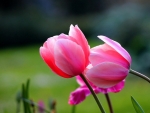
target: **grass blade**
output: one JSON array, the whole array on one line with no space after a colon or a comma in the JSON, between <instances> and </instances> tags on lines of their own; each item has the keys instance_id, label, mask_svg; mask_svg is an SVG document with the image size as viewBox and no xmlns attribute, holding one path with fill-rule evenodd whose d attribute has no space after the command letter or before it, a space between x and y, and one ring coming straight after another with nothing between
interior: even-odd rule
<instances>
[{"instance_id":1,"label":"grass blade","mask_svg":"<svg viewBox=\"0 0 150 113\"><path fill-rule=\"evenodd\" d=\"M26 89L25 94L26 96L25 97L28 101L29 97L29 88L30 80L28 79L26 84L26 88L24 89ZM28 113L31 113L30 105L31 104L27 103L26 102L27 106Z\"/></svg>"},{"instance_id":2,"label":"grass blade","mask_svg":"<svg viewBox=\"0 0 150 113\"><path fill-rule=\"evenodd\" d=\"M31 113L30 104L31 103L29 103L25 100L29 100L29 86L30 80L28 79L26 84L24 85L23 83L22 88L22 96L24 109L24 113Z\"/></svg>"},{"instance_id":3,"label":"grass blade","mask_svg":"<svg viewBox=\"0 0 150 113\"><path fill-rule=\"evenodd\" d=\"M24 113L27 113L27 105L25 101L24 101L26 93L25 92L25 87L23 83L22 88L22 94L23 102L22 100L24 108Z\"/></svg>"},{"instance_id":4,"label":"grass blade","mask_svg":"<svg viewBox=\"0 0 150 113\"><path fill-rule=\"evenodd\" d=\"M137 113L146 113L144 111L137 101L131 96L131 100L133 105L136 112Z\"/></svg>"}]
</instances>

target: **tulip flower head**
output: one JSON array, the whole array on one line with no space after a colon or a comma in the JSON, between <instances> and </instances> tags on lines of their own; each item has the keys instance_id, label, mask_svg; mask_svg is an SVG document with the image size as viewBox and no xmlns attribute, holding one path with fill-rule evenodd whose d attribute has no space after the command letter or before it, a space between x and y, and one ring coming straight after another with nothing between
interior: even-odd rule
<instances>
[{"instance_id":1,"label":"tulip flower head","mask_svg":"<svg viewBox=\"0 0 150 113\"><path fill-rule=\"evenodd\" d=\"M85 74L88 80L92 82L95 85L102 88L108 88L114 86L119 83L125 79L129 72L130 67L131 63L131 58L129 54L119 43L108 38L104 36L98 36L98 38L105 42L105 44L94 47L91 49L90 54L89 61L90 59L91 65L92 65L90 69L87 70Z\"/></svg>"},{"instance_id":2,"label":"tulip flower head","mask_svg":"<svg viewBox=\"0 0 150 113\"><path fill-rule=\"evenodd\" d=\"M89 63L89 56L90 52L88 43L84 35L77 25L74 27L72 24L70 27L69 35L63 34L58 35L48 38L47 40L40 49L40 54L43 59L46 63L52 70L54 72L62 77L66 78L70 78L75 76L81 74Z\"/></svg>"},{"instance_id":3,"label":"tulip flower head","mask_svg":"<svg viewBox=\"0 0 150 113\"><path fill-rule=\"evenodd\" d=\"M76 91L71 92L68 103L71 105L76 105L80 103L86 99L86 97L90 95L91 93L89 89L83 81L80 76L76 76L77 83L81 86L75 90ZM120 82L116 85L112 87L108 88L102 88L95 86L92 82L88 81L90 84L92 88L96 94L101 93L105 94L111 92L116 93L122 90L124 86L125 80L124 80Z\"/></svg>"}]
</instances>

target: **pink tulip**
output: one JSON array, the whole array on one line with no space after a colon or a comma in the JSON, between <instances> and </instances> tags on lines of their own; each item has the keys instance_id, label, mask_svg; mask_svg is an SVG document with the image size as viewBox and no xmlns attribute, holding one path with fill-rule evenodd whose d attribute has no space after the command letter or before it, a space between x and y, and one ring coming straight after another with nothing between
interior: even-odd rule
<instances>
[{"instance_id":1,"label":"pink tulip","mask_svg":"<svg viewBox=\"0 0 150 113\"><path fill-rule=\"evenodd\" d=\"M77 25L74 27L72 24L70 27L69 35L62 34L51 37L47 39L47 40L40 49L40 54L43 59L52 70L52 71L61 76L65 78L70 78L75 76L81 74L89 63L89 56L90 52L88 43L84 35Z\"/></svg>"},{"instance_id":2,"label":"pink tulip","mask_svg":"<svg viewBox=\"0 0 150 113\"><path fill-rule=\"evenodd\" d=\"M90 57L89 57L91 64L92 65L90 69L87 70L85 74L88 80L92 82L95 85L102 88L108 88L113 86L117 84L123 80L125 79L128 74L130 68L131 62L131 58L129 54L119 43L108 38L104 36L98 36L98 38L105 42L105 44L97 46L91 49Z\"/></svg>"},{"instance_id":3,"label":"pink tulip","mask_svg":"<svg viewBox=\"0 0 150 113\"><path fill-rule=\"evenodd\" d=\"M80 77L81 76L76 76L76 79L78 83L80 86L80 87L75 90L76 91L71 92L68 103L72 105L75 105L80 103L86 99L86 97L90 95L91 93L86 85ZM89 81L90 84L92 88L96 94L101 93L105 94L111 92L112 92L116 93L122 90L124 86L125 80L122 81L116 85L112 87L108 88L101 88L96 86L92 83Z\"/></svg>"}]
</instances>

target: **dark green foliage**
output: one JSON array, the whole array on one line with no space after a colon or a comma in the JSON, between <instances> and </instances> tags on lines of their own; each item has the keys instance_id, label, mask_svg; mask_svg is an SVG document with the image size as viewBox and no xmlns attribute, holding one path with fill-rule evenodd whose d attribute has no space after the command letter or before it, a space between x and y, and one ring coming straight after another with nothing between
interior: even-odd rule
<instances>
[{"instance_id":1,"label":"dark green foliage","mask_svg":"<svg viewBox=\"0 0 150 113\"><path fill-rule=\"evenodd\" d=\"M29 98L29 84L30 80L28 79L26 84L23 84L22 87L22 100L24 107L24 113L31 113L31 112L30 105L31 107L30 103L27 102L27 101Z\"/></svg>"}]
</instances>

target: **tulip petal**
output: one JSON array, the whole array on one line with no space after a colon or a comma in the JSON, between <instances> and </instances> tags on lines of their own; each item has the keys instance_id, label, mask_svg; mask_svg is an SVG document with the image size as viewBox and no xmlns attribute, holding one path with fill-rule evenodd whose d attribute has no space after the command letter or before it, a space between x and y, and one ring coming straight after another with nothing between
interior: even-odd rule
<instances>
[{"instance_id":1,"label":"tulip petal","mask_svg":"<svg viewBox=\"0 0 150 113\"><path fill-rule=\"evenodd\" d=\"M104 94L112 92L115 93L119 92L124 88L125 80L124 80L120 82L114 86L107 88L102 88L98 87L94 90L97 90L94 92L103 93Z\"/></svg>"},{"instance_id":2,"label":"tulip petal","mask_svg":"<svg viewBox=\"0 0 150 113\"><path fill-rule=\"evenodd\" d=\"M107 93L112 92L116 93L120 91L124 88L125 82L125 80L124 80L120 82L114 86L109 88L107 88Z\"/></svg>"},{"instance_id":3,"label":"tulip petal","mask_svg":"<svg viewBox=\"0 0 150 113\"><path fill-rule=\"evenodd\" d=\"M76 76L76 80L79 85L82 86L86 86L85 82L84 82L80 76L78 76L80 75ZM89 81L88 82L93 88L97 87Z\"/></svg>"},{"instance_id":4,"label":"tulip petal","mask_svg":"<svg viewBox=\"0 0 150 113\"><path fill-rule=\"evenodd\" d=\"M120 65L110 62L104 62L102 63L97 65L92 68L86 72L86 76L89 81L90 81L95 85L101 88L107 88L111 87L115 85L123 80L124 80L128 73L128 69L127 69Z\"/></svg>"},{"instance_id":5,"label":"tulip petal","mask_svg":"<svg viewBox=\"0 0 150 113\"><path fill-rule=\"evenodd\" d=\"M71 76L65 73L56 66L54 61L54 57L53 53L54 55L53 51L54 47L53 49L54 45L54 42L53 44L54 40L53 38L49 38L43 45L43 47L40 47L40 54L42 58L45 62L52 70L52 71L61 76L65 78L70 78Z\"/></svg>"},{"instance_id":6,"label":"tulip petal","mask_svg":"<svg viewBox=\"0 0 150 113\"><path fill-rule=\"evenodd\" d=\"M116 51L108 45L106 44L102 44L104 45L100 45L95 47L91 49L91 53L89 58L91 63L92 63L93 67L94 66L100 63L108 61L108 62L112 62L117 63L123 66L124 67L129 68L130 66L129 62L121 55Z\"/></svg>"},{"instance_id":7,"label":"tulip petal","mask_svg":"<svg viewBox=\"0 0 150 113\"><path fill-rule=\"evenodd\" d=\"M82 49L79 45L74 42L67 39L59 39L56 43L54 50L54 54L55 62L58 68L61 69L61 70L69 75L72 75L73 76L81 74L84 70L85 66L85 57Z\"/></svg>"},{"instance_id":8,"label":"tulip petal","mask_svg":"<svg viewBox=\"0 0 150 113\"><path fill-rule=\"evenodd\" d=\"M131 62L131 58L129 54L119 43L108 38L104 36L98 36L98 38L105 42L107 44L114 49L121 55L129 62L130 65Z\"/></svg>"},{"instance_id":9,"label":"tulip petal","mask_svg":"<svg viewBox=\"0 0 150 113\"><path fill-rule=\"evenodd\" d=\"M89 62L88 57L90 53L90 50L88 49L90 49L87 41L84 35L80 29L76 24L75 28L72 24L70 27L69 36L73 37L72 38L71 40L74 40L72 41L76 40L76 41L82 48L85 55L85 58L86 64L87 66Z\"/></svg>"},{"instance_id":10,"label":"tulip petal","mask_svg":"<svg viewBox=\"0 0 150 113\"><path fill-rule=\"evenodd\" d=\"M124 80L120 82L114 86L107 88L101 88L96 86L92 83L89 81L88 81L96 94L98 93L102 93L105 94L111 92L116 93L120 91L124 88L125 82L125 80ZM76 76L76 80L79 85L82 86L86 86L86 85L80 76Z\"/></svg>"},{"instance_id":11,"label":"tulip petal","mask_svg":"<svg viewBox=\"0 0 150 113\"><path fill-rule=\"evenodd\" d=\"M81 86L85 86L86 84L85 83L79 75L77 77L76 75L76 80L79 85Z\"/></svg>"},{"instance_id":12,"label":"tulip petal","mask_svg":"<svg viewBox=\"0 0 150 113\"><path fill-rule=\"evenodd\" d=\"M77 88L75 91L71 92L68 103L72 105L75 105L80 103L86 99L86 97L90 95L91 93L87 86L86 85L83 81L81 77L80 76L76 76L76 79L79 84L81 87ZM96 94L101 93L105 94L111 92L116 93L122 90L124 86L125 82L125 80L124 80L120 82L116 85L109 88L101 88L94 85L89 81L88 81L90 84L92 88Z\"/></svg>"},{"instance_id":13,"label":"tulip petal","mask_svg":"<svg viewBox=\"0 0 150 113\"><path fill-rule=\"evenodd\" d=\"M77 43L77 40L73 38L72 37L67 35L63 33L61 33L58 37L58 39L67 39L72 41L76 43Z\"/></svg>"},{"instance_id":14,"label":"tulip petal","mask_svg":"<svg viewBox=\"0 0 150 113\"><path fill-rule=\"evenodd\" d=\"M79 88L72 92L71 92L68 103L72 105L75 105L80 103L86 99L86 96L90 95L90 92L88 88L86 87L79 87Z\"/></svg>"}]
</instances>

